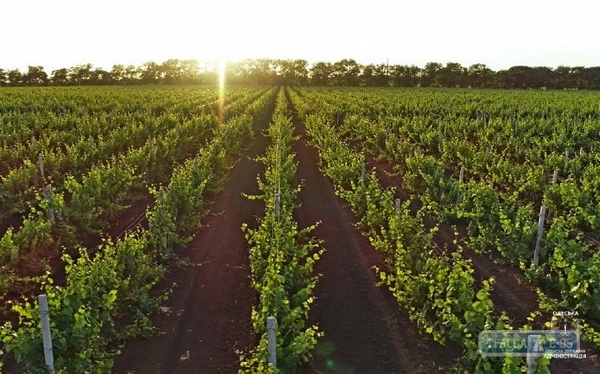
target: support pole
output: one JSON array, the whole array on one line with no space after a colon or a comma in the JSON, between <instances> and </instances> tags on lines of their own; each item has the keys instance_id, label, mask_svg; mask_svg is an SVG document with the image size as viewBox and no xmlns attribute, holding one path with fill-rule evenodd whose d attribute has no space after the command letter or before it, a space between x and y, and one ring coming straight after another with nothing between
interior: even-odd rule
<instances>
[{"instance_id":1,"label":"support pole","mask_svg":"<svg viewBox=\"0 0 600 374\"><path fill-rule=\"evenodd\" d=\"M547 208L545 207L547 206L541 206L540 211L538 225L538 229L536 243L534 252L534 256L533 260L535 268L539 265L539 252L541 245L541 241L543 236L544 226L545 217Z\"/></svg>"},{"instance_id":2,"label":"support pole","mask_svg":"<svg viewBox=\"0 0 600 374\"><path fill-rule=\"evenodd\" d=\"M361 165L361 182L364 186L366 174L366 166L363 162Z\"/></svg>"},{"instance_id":3,"label":"support pole","mask_svg":"<svg viewBox=\"0 0 600 374\"><path fill-rule=\"evenodd\" d=\"M462 165L459 174L459 184L460 182L461 186L464 181L464 168ZM457 202L455 203L459 204L460 203L462 199L462 195L460 191L459 190L457 197Z\"/></svg>"},{"instance_id":4,"label":"support pole","mask_svg":"<svg viewBox=\"0 0 600 374\"><path fill-rule=\"evenodd\" d=\"M528 346L526 359L527 363L527 373L532 374L536 372L537 367L537 363L536 359L542 355L539 353L541 350L539 346L539 341L540 335L529 335L528 337L527 348Z\"/></svg>"},{"instance_id":5,"label":"support pole","mask_svg":"<svg viewBox=\"0 0 600 374\"><path fill-rule=\"evenodd\" d=\"M166 253L168 249L168 246L167 233L163 233L162 237L161 238L161 245L164 253ZM157 202L161 205L165 203L165 194L164 189L161 188L159 192L158 200L160 200Z\"/></svg>"},{"instance_id":6,"label":"support pole","mask_svg":"<svg viewBox=\"0 0 600 374\"><path fill-rule=\"evenodd\" d=\"M395 208L397 216L400 216L401 210L401 200L400 198L396 198L395 201Z\"/></svg>"},{"instance_id":7,"label":"support pole","mask_svg":"<svg viewBox=\"0 0 600 374\"><path fill-rule=\"evenodd\" d=\"M38 157L39 163L39 167L42 178L44 178L44 165L43 154L41 153L39 153Z\"/></svg>"},{"instance_id":8,"label":"support pole","mask_svg":"<svg viewBox=\"0 0 600 374\"><path fill-rule=\"evenodd\" d=\"M276 193L275 196L275 211L276 219L279 220L280 216L280 210L281 212L280 205L280 193Z\"/></svg>"},{"instance_id":9,"label":"support pole","mask_svg":"<svg viewBox=\"0 0 600 374\"><path fill-rule=\"evenodd\" d=\"M49 316L49 312L47 300L47 296L44 294L38 295L38 301L40 309L40 314L42 329L42 333L44 353L45 363L47 367L49 374L55 374L55 371L53 357L53 352L51 334Z\"/></svg>"},{"instance_id":10,"label":"support pole","mask_svg":"<svg viewBox=\"0 0 600 374\"><path fill-rule=\"evenodd\" d=\"M267 325L268 347L269 365L276 368L277 364L276 357L276 318L270 315L267 319Z\"/></svg>"},{"instance_id":11,"label":"support pole","mask_svg":"<svg viewBox=\"0 0 600 374\"><path fill-rule=\"evenodd\" d=\"M49 219L52 225L56 224L55 223L55 216L53 204L52 193L52 186L49 184L45 186L44 192L49 203L48 210Z\"/></svg>"}]
</instances>

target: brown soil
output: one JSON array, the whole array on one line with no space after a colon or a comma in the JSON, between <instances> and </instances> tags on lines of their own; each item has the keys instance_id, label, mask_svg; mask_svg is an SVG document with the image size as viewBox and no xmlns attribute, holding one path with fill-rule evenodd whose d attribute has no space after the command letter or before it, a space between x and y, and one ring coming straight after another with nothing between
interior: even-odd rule
<instances>
[{"instance_id":1,"label":"brown soil","mask_svg":"<svg viewBox=\"0 0 600 374\"><path fill-rule=\"evenodd\" d=\"M4 235L8 229L12 227L15 230L21 227L24 219L23 216L8 211L0 214L0 237Z\"/></svg>"}]
</instances>

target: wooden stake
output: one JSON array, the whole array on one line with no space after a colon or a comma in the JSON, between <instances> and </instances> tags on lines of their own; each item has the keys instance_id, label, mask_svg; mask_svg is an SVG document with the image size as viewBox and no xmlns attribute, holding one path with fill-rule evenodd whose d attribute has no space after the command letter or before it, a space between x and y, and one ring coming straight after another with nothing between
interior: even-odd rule
<instances>
[{"instance_id":1,"label":"wooden stake","mask_svg":"<svg viewBox=\"0 0 600 374\"><path fill-rule=\"evenodd\" d=\"M365 163L362 163L361 166L361 182L364 186L366 175L366 167Z\"/></svg>"},{"instance_id":2,"label":"wooden stake","mask_svg":"<svg viewBox=\"0 0 600 374\"><path fill-rule=\"evenodd\" d=\"M267 324L268 346L268 355L269 365L275 368L277 367L276 348L276 325L277 323L275 317L269 316L267 319Z\"/></svg>"},{"instance_id":3,"label":"wooden stake","mask_svg":"<svg viewBox=\"0 0 600 374\"><path fill-rule=\"evenodd\" d=\"M44 165L43 154L41 153L39 153L38 157L39 163L39 167L42 178L44 178Z\"/></svg>"},{"instance_id":4,"label":"wooden stake","mask_svg":"<svg viewBox=\"0 0 600 374\"><path fill-rule=\"evenodd\" d=\"M534 257L533 259L534 265L536 268L539 264L539 252L543 235L544 227L544 223L547 209L546 206L541 206L540 211L538 223L538 229L536 243L534 253Z\"/></svg>"},{"instance_id":5,"label":"wooden stake","mask_svg":"<svg viewBox=\"0 0 600 374\"><path fill-rule=\"evenodd\" d=\"M40 312L42 335L44 354L45 363L49 374L55 374L51 333L49 317L49 310L48 306L47 297L44 293L38 296L38 303L40 308Z\"/></svg>"},{"instance_id":6,"label":"wooden stake","mask_svg":"<svg viewBox=\"0 0 600 374\"><path fill-rule=\"evenodd\" d=\"M534 374L537 370L537 358L544 355L538 352L543 351L543 348L540 348L540 335L529 335L527 344L528 350L526 358L527 366L527 374Z\"/></svg>"},{"instance_id":7,"label":"wooden stake","mask_svg":"<svg viewBox=\"0 0 600 374\"><path fill-rule=\"evenodd\" d=\"M464 181L464 168L462 165L459 174L459 182L461 185ZM458 192L457 201L457 205L462 200L462 196L461 192Z\"/></svg>"},{"instance_id":8,"label":"wooden stake","mask_svg":"<svg viewBox=\"0 0 600 374\"><path fill-rule=\"evenodd\" d=\"M52 188L50 184L49 184L45 187L44 192L45 194L49 204L48 215L49 215L49 219L52 225L56 224L55 223L55 217L53 205L52 194Z\"/></svg>"}]
</instances>

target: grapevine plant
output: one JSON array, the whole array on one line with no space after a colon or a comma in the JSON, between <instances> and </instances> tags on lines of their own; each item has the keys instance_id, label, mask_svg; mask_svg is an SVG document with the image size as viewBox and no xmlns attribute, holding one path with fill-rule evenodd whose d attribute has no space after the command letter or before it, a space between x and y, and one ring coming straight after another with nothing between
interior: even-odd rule
<instances>
[{"instance_id":1,"label":"grapevine plant","mask_svg":"<svg viewBox=\"0 0 600 374\"><path fill-rule=\"evenodd\" d=\"M296 166L291 148L293 140L291 120L287 110L287 101L284 94L281 90L277 100L275 112L269 131L272 144L260 160L265 166L264 178L257 178L262 195L249 197L262 199L265 204L265 216L259 219L259 226L253 230L245 223L242 228L250 247L249 253L253 287L258 293L258 305L252 310L252 320L254 328L259 337L259 344L251 352L241 353L241 372L263 373L268 372L292 373L297 366L308 361L319 337L323 335L315 324L308 326L306 322L311 305L314 301L313 290L318 279L313 273L315 263L324 251L319 246L319 242L309 237L315 225L300 230L292 217L296 196L301 188L292 186ZM269 315L275 317L277 324L276 338L277 354L277 367L268 366L268 343L266 327Z\"/></svg>"}]
</instances>

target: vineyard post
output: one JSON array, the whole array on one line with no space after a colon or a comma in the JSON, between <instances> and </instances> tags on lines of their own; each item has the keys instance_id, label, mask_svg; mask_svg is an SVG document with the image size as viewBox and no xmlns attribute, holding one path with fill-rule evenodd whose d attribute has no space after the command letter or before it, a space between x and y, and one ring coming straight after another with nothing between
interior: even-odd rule
<instances>
[{"instance_id":1,"label":"vineyard post","mask_svg":"<svg viewBox=\"0 0 600 374\"><path fill-rule=\"evenodd\" d=\"M528 350L526 358L527 364L527 373L530 374L535 373L537 368L537 363L536 359L543 355L535 352L540 352L539 339L540 335L528 335L528 340L527 344Z\"/></svg>"},{"instance_id":2,"label":"vineyard post","mask_svg":"<svg viewBox=\"0 0 600 374\"><path fill-rule=\"evenodd\" d=\"M400 216L401 208L401 200L400 198L396 198L395 201L395 209L397 216Z\"/></svg>"},{"instance_id":3,"label":"vineyard post","mask_svg":"<svg viewBox=\"0 0 600 374\"><path fill-rule=\"evenodd\" d=\"M162 247L164 252L166 253L167 251L168 246L167 239L166 235L163 235L162 238Z\"/></svg>"},{"instance_id":4,"label":"vineyard post","mask_svg":"<svg viewBox=\"0 0 600 374\"><path fill-rule=\"evenodd\" d=\"M164 253L166 253L168 248L168 245L166 233L163 233L162 240L162 246ZM161 205L163 205L165 200L165 194L163 189L161 187L159 195L159 201Z\"/></svg>"},{"instance_id":5,"label":"vineyard post","mask_svg":"<svg viewBox=\"0 0 600 374\"><path fill-rule=\"evenodd\" d=\"M569 161L569 152L568 148L565 152L565 167L566 167Z\"/></svg>"},{"instance_id":6,"label":"vineyard post","mask_svg":"<svg viewBox=\"0 0 600 374\"><path fill-rule=\"evenodd\" d=\"M47 367L49 374L53 374L55 373L51 335L49 316L49 312L47 300L47 296L44 294L38 295L38 301L40 309L40 313L42 333L44 353L45 363Z\"/></svg>"},{"instance_id":7,"label":"vineyard post","mask_svg":"<svg viewBox=\"0 0 600 374\"><path fill-rule=\"evenodd\" d=\"M364 185L366 173L366 167L365 163L362 163L361 166L361 181L362 185Z\"/></svg>"},{"instance_id":8,"label":"vineyard post","mask_svg":"<svg viewBox=\"0 0 600 374\"><path fill-rule=\"evenodd\" d=\"M552 184L557 184L558 182L558 169L555 169L553 173L552 182ZM553 212L551 209L548 213L547 218L548 220L552 220L553 216Z\"/></svg>"},{"instance_id":9,"label":"vineyard post","mask_svg":"<svg viewBox=\"0 0 600 374\"><path fill-rule=\"evenodd\" d=\"M44 178L44 167L43 154L41 153L39 153L38 157L39 163L39 167L42 178Z\"/></svg>"},{"instance_id":10,"label":"vineyard post","mask_svg":"<svg viewBox=\"0 0 600 374\"><path fill-rule=\"evenodd\" d=\"M269 365L275 368L277 367L276 358L276 320L274 316L269 316L267 319L267 324L268 346L268 355Z\"/></svg>"},{"instance_id":11,"label":"vineyard post","mask_svg":"<svg viewBox=\"0 0 600 374\"><path fill-rule=\"evenodd\" d=\"M56 224L55 223L55 217L53 204L52 193L52 187L49 183L44 189L44 193L48 201L49 205L48 211L49 219L52 225Z\"/></svg>"},{"instance_id":12,"label":"vineyard post","mask_svg":"<svg viewBox=\"0 0 600 374\"><path fill-rule=\"evenodd\" d=\"M277 220L279 220L280 216L280 193L276 193L275 196L275 215Z\"/></svg>"},{"instance_id":13,"label":"vineyard post","mask_svg":"<svg viewBox=\"0 0 600 374\"><path fill-rule=\"evenodd\" d=\"M459 182L462 186L464 179L464 166L461 166L461 168L459 174ZM462 199L462 195L460 191L458 193L457 200L457 204L460 203L461 199Z\"/></svg>"},{"instance_id":14,"label":"vineyard post","mask_svg":"<svg viewBox=\"0 0 600 374\"><path fill-rule=\"evenodd\" d=\"M35 145L35 143L36 141L34 136L32 136L31 139L31 147L34 147Z\"/></svg>"},{"instance_id":15,"label":"vineyard post","mask_svg":"<svg viewBox=\"0 0 600 374\"><path fill-rule=\"evenodd\" d=\"M538 225L537 237L536 242L533 261L536 268L539 264L539 252L541 244L541 242L543 234L545 217L547 208L545 207L547 206L541 206L540 211Z\"/></svg>"}]
</instances>

